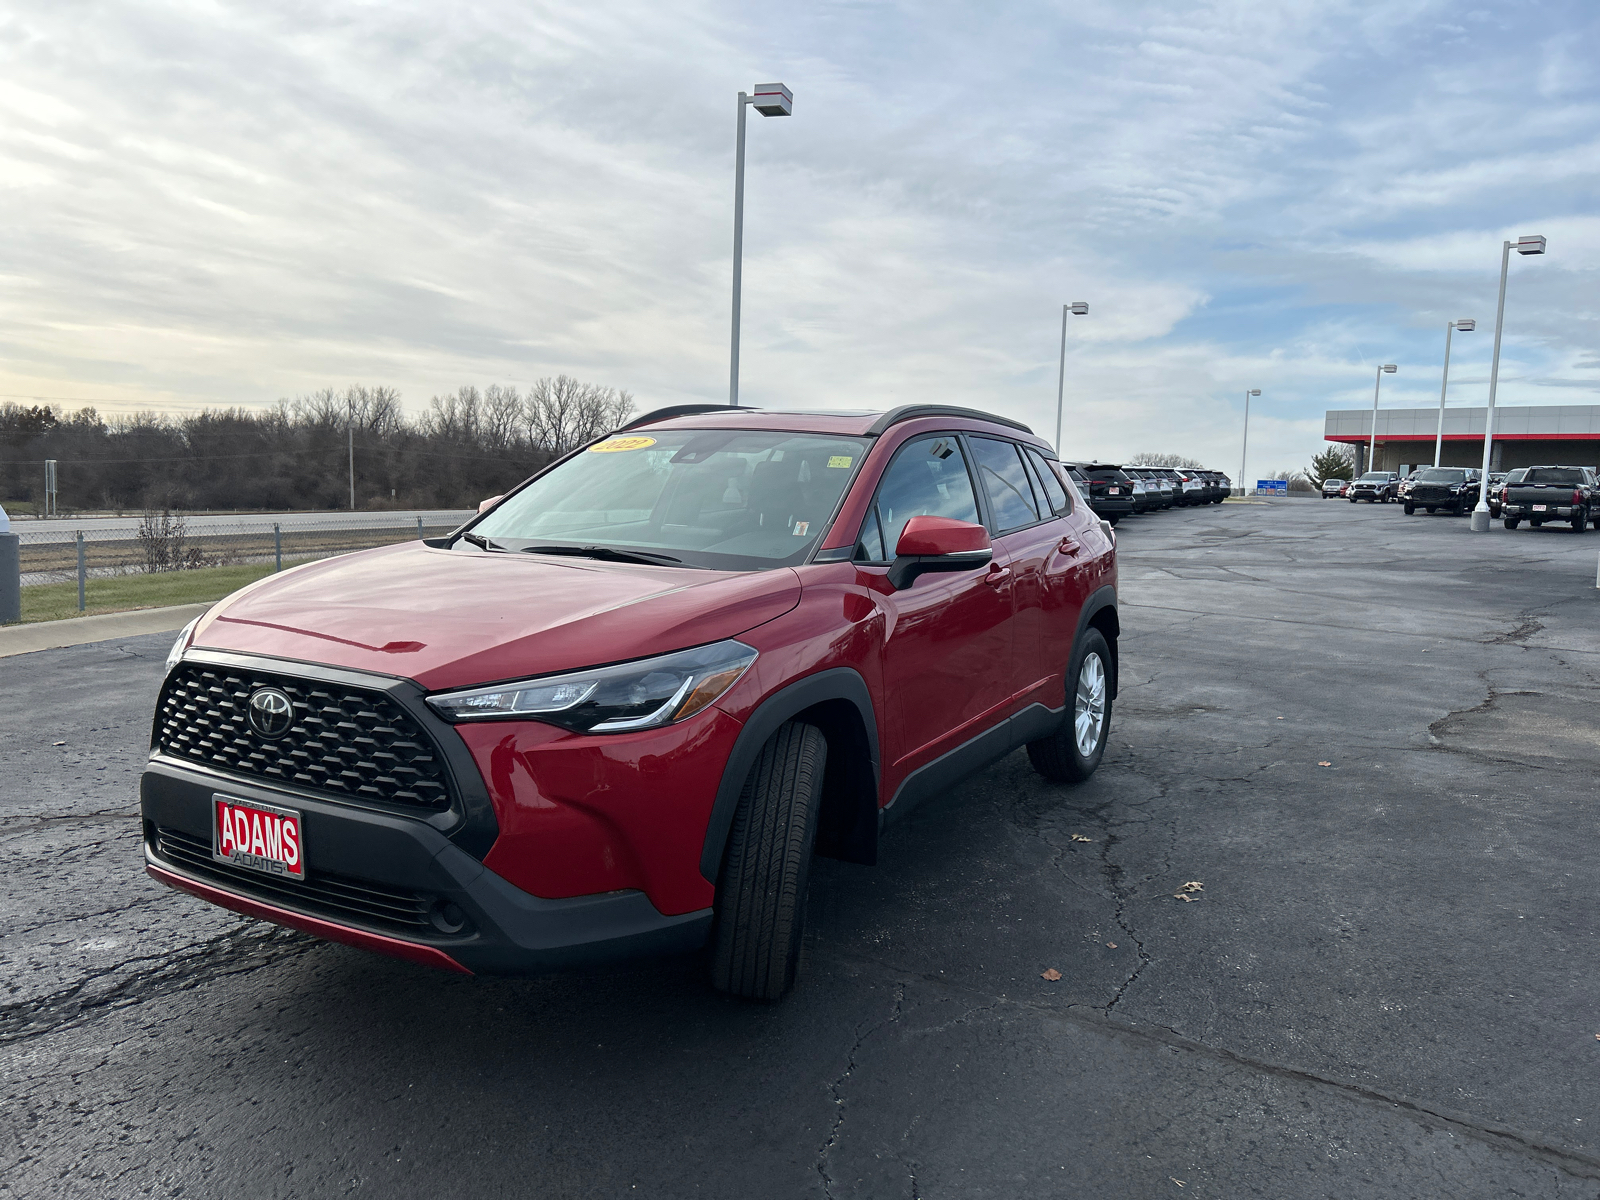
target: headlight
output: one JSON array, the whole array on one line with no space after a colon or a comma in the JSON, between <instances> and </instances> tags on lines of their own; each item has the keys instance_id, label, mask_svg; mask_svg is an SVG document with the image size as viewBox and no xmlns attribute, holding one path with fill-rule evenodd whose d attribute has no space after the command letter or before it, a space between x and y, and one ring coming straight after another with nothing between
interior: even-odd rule
<instances>
[{"instance_id":1,"label":"headlight","mask_svg":"<svg viewBox=\"0 0 1600 1200\"><path fill-rule=\"evenodd\" d=\"M427 703L445 719L456 721L530 717L579 732L596 733L619 732L656 727L687 718L703 710L731 688L757 656L756 650L733 640L630 663L428 696Z\"/></svg>"},{"instance_id":2,"label":"headlight","mask_svg":"<svg viewBox=\"0 0 1600 1200\"><path fill-rule=\"evenodd\" d=\"M195 617L183 629L167 654L165 668L169 673L181 659L189 644L195 629L201 617Z\"/></svg>"}]
</instances>

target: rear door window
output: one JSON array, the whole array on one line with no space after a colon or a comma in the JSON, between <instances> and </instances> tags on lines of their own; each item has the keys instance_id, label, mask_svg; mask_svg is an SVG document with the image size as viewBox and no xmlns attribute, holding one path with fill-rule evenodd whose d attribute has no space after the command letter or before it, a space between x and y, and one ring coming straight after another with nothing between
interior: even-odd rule
<instances>
[{"instance_id":1,"label":"rear door window","mask_svg":"<svg viewBox=\"0 0 1600 1200\"><path fill-rule=\"evenodd\" d=\"M977 471L994 516L996 533L1004 533L1040 521L1040 506L1018 448L1014 443L973 436L970 441Z\"/></svg>"},{"instance_id":2,"label":"rear door window","mask_svg":"<svg viewBox=\"0 0 1600 1200\"><path fill-rule=\"evenodd\" d=\"M1024 454L1035 470L1037 481L1050 507L1058 514L1065 514L1071 511L1071 502L1064 486L1044 456L1032 447L1024 447Z\"/></svg>"}]
</instances>

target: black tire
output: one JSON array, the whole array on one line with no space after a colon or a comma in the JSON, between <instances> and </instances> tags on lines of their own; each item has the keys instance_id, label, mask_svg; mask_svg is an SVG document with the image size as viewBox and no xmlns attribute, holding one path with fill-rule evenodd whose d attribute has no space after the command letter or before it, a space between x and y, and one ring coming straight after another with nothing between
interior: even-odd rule
<instances>
[{"instance_id":1,"label":"black tire","mask_svg":"<svg viewBox=\"0 0 1600 1200\"><path fill-rule=\"evenodd\" d=\"M1429 514L1433 514L1436 510L1436 506L1425 506L1425 511Z\"/></svg>"},{"instance_id":2,"label":"black tire","mask_svg":"<svg viewBox=\"0 0 1600 1200\"><path fill-rule=\"evenodd\" d=\"M1353 496L1349 498L1350 503L1355 504L1357 503L1357 498Z\"/></svg>"},{"instance_id":3,"label":"black tire","mask_svg":"<svg viewBox=\"0 0 1600 1200\"><path fill-rule=\"evenodd\" d=\"M1580 510L1580 512L1574 514L1571 524L1574 531L1581 533L1586 531L1589 521L1587 510Z\"/></svg>"},{"instance_id":4,"label":"black tire","mask_svg":"<svg viewBox=\"0 0 1600 1200\"><path fill-rule=\"evenodd\" d=\"M1415 505L1407 501L1404 506L1404 511L1405 515L1414 515L1415 511Z\"/></svg>"},{"instance_id":5,"label":"black tire","mask_svg":"<svg viewBox=\"0 0 1600 1200\"><path fill-rule=\"evenodd\" d=\"M1505 518L1503 522L1504 529L1513 530L1517 529L1520 523L1520 518Z\"/></svg>"},{"instance_id":6,"label":"black tire","mask_svg":"<svg viewBox=\"0 0 1600 1200\"><path fill-rule=\"evenodd\" d=\"M793 985L798 967L804 927L807 889L827 754L826 739L817 727L791 721L778 728L763 748L744 785L730 833L716 896L716 923L712 937L711 982L716 989L743 998L771 1002L779 1000Z\"/></svg>"},{"instance_id":7,"label":"black tire","mask_svg":"<svg viewBox=\"0 0 1600 1200\"><path fill-rule=\"evenodd\" d=\"M1103 757L1112 714L1114 662L1107 641L1097 629L1086 630L1075 652L1066 677L1068 707L1062 725L1051 736L1026 744L1030 763L1039 774L1054 782L1073 784L1083 782L1093 775ZM1085 705L1080 686L1092 657L1098 659L1102 685L1096 740L1090 753L1083 753L1078 736L1079 721L1087 710L1092 712L1094 704Z\"/></svg>"},{"instance_id":8,"label":"black tire","mask_svg":"<svg viewBox=\"0 0 1600 1200\"><path fill-rule=\"evenodd\" d=\"M1117 525L1121 518L1121 514L1112 514L1105 518L1110 525L1114 527Z\"/></svg>"},{"instance_id":9,"label":"black tire","mask_svg":"<svg viewBox=\"0 0 1600 1200\"><path fill-rule=\"evenodd\" d=\"M1530 528L1541 528L1543 523L1541 520L1530 519L1529 522Z\"/></svg>"}]
</instances>

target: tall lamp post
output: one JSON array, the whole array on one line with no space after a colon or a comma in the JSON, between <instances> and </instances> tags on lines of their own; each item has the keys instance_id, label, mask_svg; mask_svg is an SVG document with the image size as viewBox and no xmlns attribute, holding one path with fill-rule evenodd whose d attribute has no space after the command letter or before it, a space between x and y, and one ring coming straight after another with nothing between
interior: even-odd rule
<instances>
[{"instance_id":1,"label":"tall lamp post","mask_svg":"<svg viewBox=\"0 0 1600 1200\"><path fill-rule=\"evenodd\" d=\"M1249 495L1246 481L1246 460L1248 441L1248 420L1251 397L1257 397L1261 394L1259 389L1248 389L1245 393L1244 429L1241 452L1241 463L1239 477L1240 497Z\"/></svg>"},{"instance_id":2,"label":"tall lamp post","mask_svg":"<svg viewBox=\"0 0 1600 1200\"><path fill-rule=\"evenodd\" d=\"M1382 373L1395 373L1398 365L1392 364L1384 364L1377 367L1372 416L1368 461L1366 470L1375 470L1375 449L1377 416Z\"/></svg>"},{"instance_id":3,"label":"tall lamp post","mask_svg":"<svg viewBox=\"0 0 1600 1200\"><path fill-rule=\"evenodd\" d=\"M1068 314L1083 315L1088 314L1088 304L1084 302L1074 302L1063 305L1062 323L1058 377L1058 393L1055 447L1058 456L1060 456L1063 431L1064 363Z\"/></svg>"},{"instance_id":4,"label":"tall lamp post","mask_svg":"<svg viewBox=\"0 0 1600 1200\"><path fill-rule=\"evenodd\" d=\"M729 405L738 405L744 184L746 105L752 105L764 116L787 116L792 114L792 92L781 83L756 85L752 95L738 92L732 298Z\"/></svg>"},{"instance_id":5,"label":"tall lamp post","mask_svg":"<svg viewBox=\"0 0 1600 1200\"><path fill-rule=\"evenodd\" d=\"M1502 335L1505 297L1510 252L1514 247L1521 255L1543 255L1546 251L1546 239L1542 236L1525 236L1514 243L1507 241L1503 242L1502 261L1488 402L1486 414L1479 501L1471 516L1471 529L1475 532L1483 532L1489 529L1490 512L1487 504L1499 361Z\"/></svg>"},{"instance_id":6,"label":"tall lamp post","mask_svg":"<svg viewBox=\"0 0 1600 1200\"><path fill-rule=\"evenodd\" d=\"M1442 382L1434 467L1440 467L1442 452L1442 439L1452 335L1455 330L1469 332L1475 329L1475 319L1462 319L1447 323L1447 335Z\"/></svg>"}]
</instances>

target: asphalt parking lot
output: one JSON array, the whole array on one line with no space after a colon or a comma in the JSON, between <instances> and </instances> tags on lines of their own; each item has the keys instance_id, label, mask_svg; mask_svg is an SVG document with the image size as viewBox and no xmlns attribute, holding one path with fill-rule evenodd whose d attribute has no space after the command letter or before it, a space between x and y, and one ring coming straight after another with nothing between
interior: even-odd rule
<instances>
[{"instance_id":1,"label":"asphalt parking lot","mask_svg":"<svg viewBox=\"0 0 1600 1200\"><path fill-rule=\"evenodd\" d=\"M784 1005L758 1008L712 995L693 959L530 981L464 980L246 922L156 886L140 869L134 795L168 634L0 659L0 858L4 871L0 958L0 1196L387 1197L1600 1197L1600 865L1595 842L1600 537L1556 527L1472 536L1464 518L1403 516L1397 507L1286 501L1154 514L1121 523L1123 681L1105 766L1081 789L1044 784L1018 754L926 805L887 837L877 869L822 862L815 876L804 978Z\"/></svg>"}]
</instances>

